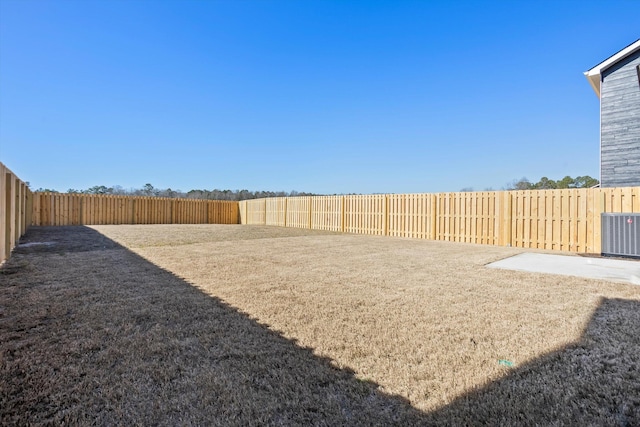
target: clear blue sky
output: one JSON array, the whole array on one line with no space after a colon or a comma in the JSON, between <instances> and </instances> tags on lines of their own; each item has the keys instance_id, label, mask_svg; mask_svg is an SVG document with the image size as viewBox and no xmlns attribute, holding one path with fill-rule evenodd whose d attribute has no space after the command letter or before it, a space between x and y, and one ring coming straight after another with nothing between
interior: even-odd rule
<instances>
[{"instance_id":1,"label":"clear blue sky","mask_svg":"<svg viewBox=\"0 0 640 427\"><path fill-rule=\"evenodd\" d=\"M294 190L321 193L392 193L457 191L465 187L501 189L513 179L589 175L599 179L599 102L582 73L640 37L640 1L217 1L149 1L0 0L0 160L34 188L83 189L96 185L138 188L149 182L157 188L202 189Z\"/></svg>"}]
</instances>

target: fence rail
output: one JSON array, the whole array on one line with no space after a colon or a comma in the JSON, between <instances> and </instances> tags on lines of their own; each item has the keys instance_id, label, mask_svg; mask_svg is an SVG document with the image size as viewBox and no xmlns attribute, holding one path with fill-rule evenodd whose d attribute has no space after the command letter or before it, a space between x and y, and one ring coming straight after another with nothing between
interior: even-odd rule
<instances>
[{"instance_id":1,"label":"fence rail","mask_svg":"<svg viewBox=\"0 0 640 427\"><path fill-rule=\"evenodd\" d=\"M640 187L616 188L473 192L421 194L359 195L337 196L287 197L243 201L239 203L241 224L259 224L336 231L351 233L461 242L586 253L601 253L601 212L640 213Z\"/></svg>"},{"instance_id":2,"label":"fence rail","mask_svg":"<svg viewBox=\"0 0 640 427\"><path fill-rule=\"evenodd\" d=\"M105 195L73 194L47 193L35 192L33 199L32 225L43 226L84 225L123 224L239 224L238 203L231 201L183 199Z\"/></svg>"},{"instance_id":3,"label":"fence rail","mask_svg":"<svg viewBox=\"0 0 640 427\"><path fill-rule=\"evenodd\" d=\"M4 164L0 163L0 264L10 257L11 252L21 237L26 231L31 222L32 202L33 200L32 193L28 188L25 182L21 181L12 171L7 168Z\"/></svg>"}]
</instances>

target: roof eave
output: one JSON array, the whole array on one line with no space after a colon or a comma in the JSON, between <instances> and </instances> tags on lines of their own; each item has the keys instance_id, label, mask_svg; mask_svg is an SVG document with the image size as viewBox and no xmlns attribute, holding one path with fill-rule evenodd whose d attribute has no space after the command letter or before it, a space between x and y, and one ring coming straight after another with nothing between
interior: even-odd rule
<instances>
[{"instance_id":1,"label":"roof eave","mask_svg":"<svg viewBox=\"0 0 640 427\"><path fill-rule=\"evenodd\" d=\"M639 50L640 50L640 39L637 40L618 52L584 73L597 96L600 97L600 89L601 75L604 70Z\"/></svg>"},{"instance_id":2,"label":"roof eave","mask_svg":"<svg viewBox=\"0 0 640 427\"><path fill-rule=\"evenodd\" d=\"M597 96L600 97L600 84L601 74L599 73L595 73L593 74L589 71L585 72L584 73L584 74Z\"/></svg>"}]
</instances>

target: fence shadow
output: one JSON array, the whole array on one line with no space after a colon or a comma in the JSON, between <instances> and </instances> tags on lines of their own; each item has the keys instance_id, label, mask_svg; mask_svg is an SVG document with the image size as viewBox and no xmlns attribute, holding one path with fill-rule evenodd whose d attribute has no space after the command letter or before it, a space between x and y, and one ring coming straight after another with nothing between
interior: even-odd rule
<instances>
[{"instance_id":1,"label":"fence shadow","mask_svg":"<svg viewBox=\"0 0 640 427\"><path fill-rule=\"evenodd\" d=\"M386 395L378 391L375 384L358 380L349 370L335 368L329 360L314 355L311 349L301 347L221 301L204 293L186 281L160 268L90 228L79 227L33 227L27 232L0 278L0 305L3 309L0 336L2 363L0 374L0 424L11 424L190 425L365 425L420 424L423 415L402 398Z\"/></svg>"},{"instance_id":2,"label":"fence shadow","mask_svg":"<svg viewBox=\"0 0 640 427\"><path fill-rule=\"evenodd\" d=\"M204 293L186 281L148 261L88 227L34 227L29 230L0 275L0 424L46 424L271 425L381 425L586 424L632 425L640 420L640 302L614 299L602 300L580 342L509 371L504 378L459 398L444 408L428 413L416 410L403 398L382 393L375 383L359 381L351 371L334 367L331 361L316 355L218 299Z\"/></svg>"},{"instance_id":3,"label":"fence shadow","mask_svg":"<svg viewBox=\"0 0 640 427\"><path fill-rule=\"evenodd\" d=\"M460 397L445 407L428 415L425 421L429 424L458 425L587 425L632 426L640 424L640 301L603 298L578 342L546 355L515 369L505 368L510 371L508 375L497 381Z\"/></svg>"}]
</instances>

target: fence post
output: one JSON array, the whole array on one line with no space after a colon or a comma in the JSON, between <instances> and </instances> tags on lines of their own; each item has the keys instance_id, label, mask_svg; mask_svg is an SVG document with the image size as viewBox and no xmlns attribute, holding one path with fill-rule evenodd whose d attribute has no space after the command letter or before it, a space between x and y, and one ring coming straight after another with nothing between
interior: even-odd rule
<instances>
[{"instance_id":1,"label":"fence post","mask_svg":"<svg viewBox=\"0 0 640 427\"><path fill-rule=\"evenodd\" d=\"M593 244L595 253L601 254L602 250L601 220L601 214L606 212L606 195L605 191L600 190L596 202L595 216L593 222L594 226L593 235Z\"/></svg>"},{"instance_id":2,"label":"fence post","mask_svg":"<svg viewBox=\"0 0 640 427\"><path fill-rule=\"evenodd\" d=\"M26 194L26 200L25 221L25 225L28 229L32 224L33 216L33 193L27 187Z\"/></svg>"},{"instance_id":3,"label":"fence post","mask_svg":"<svg viewBox=\"0 0 640 427\"><path fill-rule=\"evenodd\" d=\"M502 193L500 212L501 220L497 221L499 225L499 246L512 246L512 196L510 191L506 191Z\"/></svg>"},{"instance_id":4,"label":"fence post","mask_svg":"<svg viewBox=\"0 0 640 427\"><path fill-rule=\"evenodd\" d=\"M39 224L37 225L44 226L49 225L51 224L47 224L48 219L49 205L48 203L49 201L48 193L41 193L40 196L40 217Z\"/></svg>"},{"instance_id":5,"label":"fence post","mask_svg":"<svg viewBox=\"0 0 640 427\"><path fill-rule=\"evenodd\" d=\"M13 222L12 216L13 214L12 203L13 199L12 192L12 174L6 171L5 176L5 223L4 225L5 229L5 242L2 242L4 246L5 250L4 258L8 258L12 249L12 242L13 232L12 228Z\"/></svg>"},{"instance_id":6,"label":"fence post","mask_svg":"<svg viewBox=\"0 0 640 427\"><path fill-rule=\"evenodd\" d=\"M389 235L389 195L387 194L385 195L384 196L384 215L383 219L384 223L384 235L387 236Z\"/></svg>"},{"instance_id":7,"label":"fence post","mask_svg":"<svg viewBox=\"0 0 640 427\"><path fill-rule=\"evenodd\" d=\"M437 231L438 209L438 198L436 194L432 194L430 198L431 198L430 226L430 240L437 240Z\"/></svg>"},{"instance_id":8,"label":"fence post","mask_svg":"<svg viewBox=\"0 0 640 427\"><path fill-rule=\"evenodd\" d=\"M344 200L344 196L340 196L340 232L344 234L344 227L346 211L345 210Z\"/></svg>"},{"instance_id":9,"label":"fence post","mask_svg":"<svg viewBox=\"0 0 640 427\"><path fill-rule=\"evenodd\" d=\"M288 201L289 197L285 197L284 200L284 227L287 227L287 217Z\"/></svg>"},{"instance_id":10,"label":"fence post","mask_svg":"<svg viewBox=\"0 0 640 427\"><path fill-rule=\"evenodd\" d=\"M15 211L14 216L14 244L17 244L21 235L21 207L22 203L21 196L21 186L20 182L17 177L14 178L15 184L14 183L15 195L15 203L14 207Z\"/></svg>"},{"instance_id":11,"label":"fence post","mask_svg":"<svg viewBox=\"0 0 640 427\"><path fill-rule=\"evenodd\" d=\"M20 234L22 235L26 232L27 224L26 225L27 217L28 191L25 183L21 181L21 225Z\"/></svg>"},{"instance_id":12,"label":"fence post","mask_svg":"<svg viewBox=\"0 0 640 427\"><path fill-rule=\"evenodd\" d=\"M78 194L79 214L79 225L84 225L85 223L85 217L84 213L85 207L85 198L79 195Z\"/></svg>"}]
</instances>

